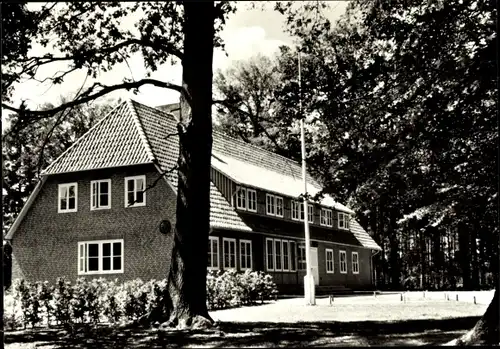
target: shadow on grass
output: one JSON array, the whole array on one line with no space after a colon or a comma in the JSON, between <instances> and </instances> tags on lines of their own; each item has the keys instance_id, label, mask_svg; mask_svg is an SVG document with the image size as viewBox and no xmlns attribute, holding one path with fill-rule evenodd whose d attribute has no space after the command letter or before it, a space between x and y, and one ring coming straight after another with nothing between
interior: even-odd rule
<instances>
[{"instance_id":1,"label":"shadow on grass","mask_svg":"<svg viewBox=\"0 0 500 349\"><path fill-rule=\"evenodd\" d=\"M17 343L32 343L38 346L49 346L56 348L165 348L193 346L214 347L247 347L324 346L360 346L429 345L446 343L473 327L480 317L464 317L439 320L415 320L391 322L372 321L350 322L315 322L281 323L259 322L250 323L220 322L215 329L207 331L162 331L155 329L136 329L118 330L109 326L100 326L96 328L84 327L70 333L60 329L39 329L5 333L5 345Z\"/></svg>"}]
</instances>

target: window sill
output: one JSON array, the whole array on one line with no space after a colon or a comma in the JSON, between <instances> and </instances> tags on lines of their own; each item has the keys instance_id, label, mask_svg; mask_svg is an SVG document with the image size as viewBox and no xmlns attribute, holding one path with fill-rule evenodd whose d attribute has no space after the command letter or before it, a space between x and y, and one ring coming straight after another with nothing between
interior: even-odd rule
<instances>
[{"instance_id":1,"label":"window sill","mask_svg":"<svg viewBox=\"0 0 500 349\"><path fill-rule=\"evenodd\" d=\"M125 272L122 270L118 271L112 270L114 271L108 271L84 272L79 272L78 275L101 275L118 274L122 274Z\"/></svg>"},{"instance_id":2,"label":"window sill","mask_svg":"<svg viewBox=\"0 0 500 349\"><path fill-rule=\"evenodd\" d=\"M75 210L58 210L58 213L70 213L77 212L77 209L73 209Z\"/></svg>"}]
</instances>

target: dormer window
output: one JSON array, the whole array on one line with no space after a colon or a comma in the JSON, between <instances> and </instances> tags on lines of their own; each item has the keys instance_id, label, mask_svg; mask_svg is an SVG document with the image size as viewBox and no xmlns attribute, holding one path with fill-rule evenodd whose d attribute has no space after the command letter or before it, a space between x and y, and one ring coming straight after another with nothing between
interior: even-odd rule
<instances>
[{"instance_id":1,"label":"dormer window","mask_svg":"<svg viewBox=\"0 0 500 349\"><path fill-rule=\"evenodd\" d=\"M266 194L266 214L272 216L283 217L283 198L281 197L269 194Z\"/></svg>"},{"instance_id":2,"label":"dormer window","mask_svg":"<svg viewBox=\"0 0 500 349\"><path fill-rule=\"evenodd\" d=\"M296 201L292 201L292 218L293 220L297 220L304 221L304 203L302 202L303 203ZM314 220L314 212L313 205L308 205L308 222L313 224Z\"/></svg>"},{"instance_id":3,"label":"dormer window","mask_svg":"<svg viewBox=\"0 0 500 349\"><path fill-rule=\"evenodd\" d=\"M338 212L338 228L348 230L349 228L349 222L350 218L348 214L340 212Z\"/></svg>"},{"instance_id":4,"label":"dormer window","mask_svg":"<svg viewBox=\"0 0 500 349\"><path fill-rule=\"evenodd\" d=\"M320 224L323 226L333 227L333 216L332 211L331 209L321 208L320 217Z\"/></svg>"},{"instance_id":5,"label":"dormer window","mask_svg":"<svg viewBox=\"0 0 500 349\"><path fill-rule=\"evenodd\" d=\"M241 187L238 187L237 191L236 192L236 206L238 209L247 210L253 212L257 212L257 198L256 191L254 190Z\"/></svg>"}]
</instances>

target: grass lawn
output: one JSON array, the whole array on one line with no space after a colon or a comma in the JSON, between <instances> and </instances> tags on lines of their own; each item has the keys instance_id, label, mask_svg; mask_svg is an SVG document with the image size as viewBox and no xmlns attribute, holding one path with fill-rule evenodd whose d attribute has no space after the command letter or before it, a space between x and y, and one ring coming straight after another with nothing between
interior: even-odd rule
<instances>
[{"instance_id":1,"label":"grass lawn","mask_svg":"<svg viewBox=\"0 0 500 349\"><path fill-rule=\"evenodd\" d=\"M64 331L55 329L47 329L5 332L5 348L94 348L98 347L111 348L144 348L195 347L263 347L368 346L407 346L445 343L469 330L485 311L489 304L479 304L433 299L410 299L406 302L401 302L399 294L374 296L337 297L331 306L327 298L317 299L317 306L305 306L302 298L284 299L263 305L222 310L211 312L212 317L217 321L217 328L209 331L161 331L154 329L117 330L104 325L96 329L81 329L70 334Z\"/></svg>"}]
</instances>

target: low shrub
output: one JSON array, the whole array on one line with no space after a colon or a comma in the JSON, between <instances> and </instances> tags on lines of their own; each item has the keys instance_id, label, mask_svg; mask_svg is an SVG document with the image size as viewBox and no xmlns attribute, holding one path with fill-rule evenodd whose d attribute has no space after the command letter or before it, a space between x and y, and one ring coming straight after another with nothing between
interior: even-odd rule
<instances>
[{"instance_id":1,"label":"low shrub","mask_svg":"<svg viewBox=\"0 0 500 349\"><path fill-rule=\"evenodd\" d=\"M74 284L62 277L57 279L55 285L45 282L30 283L23 280L16 280L10 293L6 299L4 315L5 328L12 330L21 327L34 327L44 322L49 328L52 324L63 325L70 325L74 323L88 323L95 324L105 322L114 324L124 320L136 320L148 313L161 313L166 311L167 280L152 280L145 282L140 279L133 280L120 283L116 280L78 278ZM240 273L233 270L223 272L217 271L209 271L207 275L207 306L209 310L252 304L274 298L277 292L277 288L270 275L250 270Z\"/></svg>"}]
</instances>

